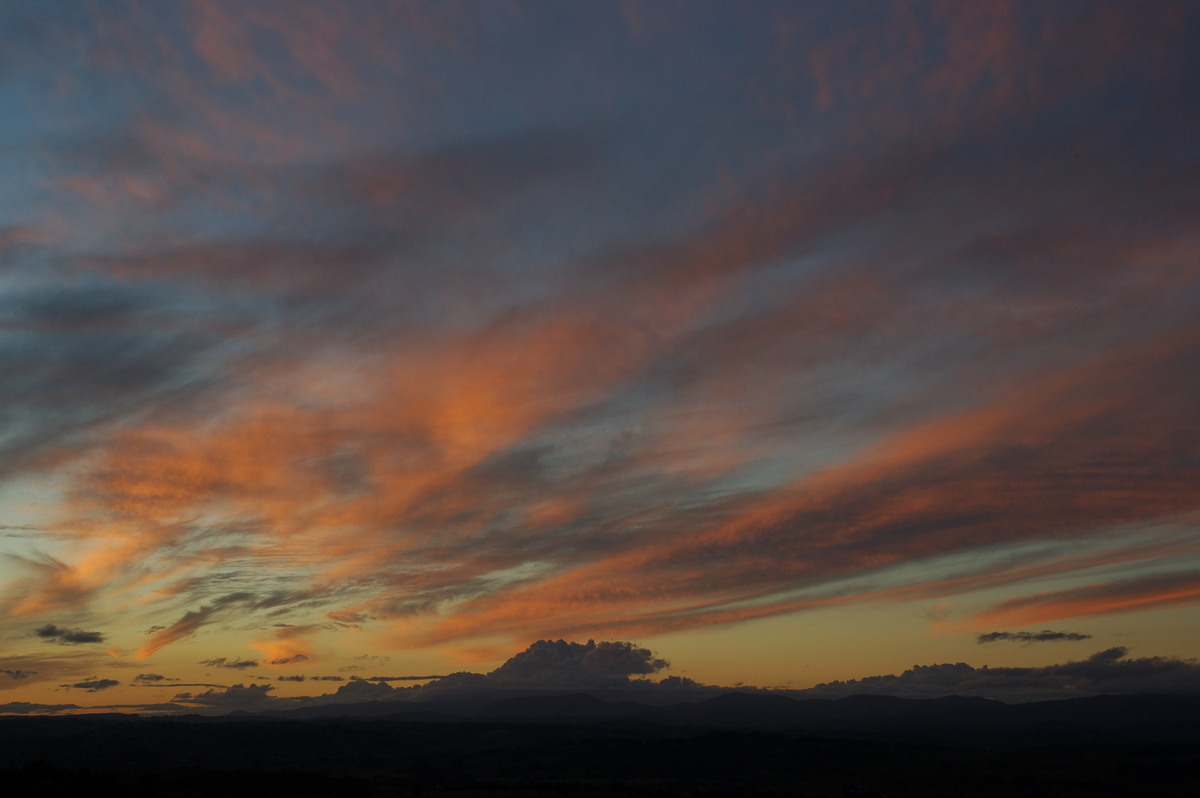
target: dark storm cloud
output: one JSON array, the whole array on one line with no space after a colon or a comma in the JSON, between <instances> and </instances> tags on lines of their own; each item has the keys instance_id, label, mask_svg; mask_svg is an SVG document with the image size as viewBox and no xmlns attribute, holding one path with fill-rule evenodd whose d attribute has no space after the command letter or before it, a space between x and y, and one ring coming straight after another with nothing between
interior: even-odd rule
<instances>
[{"instance_id":1,"label":"dark storm cloud","mask_svg":"<svg viewBox=\"0 0 1200 798\"><path fill-rule=\"evenodd\" d=\"M1089 639L1093 636L1086 634L1043 630L1039 632L1031 632L1023 631L1015 632L999 631L977 635L977 643L982 644L999 641L1010 641L1026 643L1069 641L1079 641Z\"/></svg>"},{"instance_id":2,"label":"dark storm cloud","mask_svg":"<svg viewBox=\"0 0 1200 798\"><path fill-rule=\"evenodd\" d=\"M38 637L48 640L53 640L63 644L102 643L106 637L100 632L93 632L76 629L68 629L57 627L51 623L37 629L35 633Z\"/></svg>"},{"instance_id":3,"label":"dark storm cloud","mask_svg":"<svg viewBox=\"0 0 1200 798\"><path fill-rule=\"evenodd\" d=\"M97 692L111 688L120 685L119 681L111 679L93 679L62 686L67 687L86 690L89 692Z\"/></svg>"},{"instance_id":4,"label":"dark storm cloud","mask_svg":"<svg viewBox=\"0 0 1200 798\"><path fill-rule=\"evenodd\" d=\"M254 667L258 667L259 663L251 660L233 660L223 657L212 659L204 660L199 663L207 666L214 667L238 670Z\"/></svg>"},{"instance_id":5,"label":"dark storm cloud","mask_svg":"<svg viewBox=\"0 0 1200 798\"><path fill-rule=\"evenodd\" d=\"M899 675L887 675L818 685L799 694L823 697L869 693L914 697L952 695L990 696L1015 700L1110 693L1200 693L1200 663L1168 657L1125 658L1128 652L1125 647L1114 647L1099 652L1084 660L1039 667L974 667L965 663L915 666Z\"/></svg>"}]
</instances>

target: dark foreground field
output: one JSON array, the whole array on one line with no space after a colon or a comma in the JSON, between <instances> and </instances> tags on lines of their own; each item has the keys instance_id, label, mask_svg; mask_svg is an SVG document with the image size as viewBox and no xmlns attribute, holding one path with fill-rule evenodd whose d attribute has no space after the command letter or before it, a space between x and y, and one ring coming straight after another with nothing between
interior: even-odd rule
<instances>
[{"instance_id":1,"label":"dark foreground field","mask_svg":"<svg viewBox=\"0 0 1200 798\"><path fill-rule=\"evenodd\" d=\"M1119 717L1094 724L1087 719L1094 706L1081 713L1079 707L1055 720L1040 716L1030 734L996 716L1002 735L987 738L985 724L977 723L956 742L946 738L964 718L930 716L928 709L882 722L876 715L857 725L841 718L841 729L815 735L812 728L753 730L745 717L719 729L712 723L672 723L624 718L582 721L563 718L514 719L308 718L137 718L125 716L58 718L0 718L0 779L18 795L121 793L148 796L712 796L1200 796L1200 747L1187 727L1154 734L1152 718L1141 731L1132 720L1124 737L1110 732L1123 726Z\"/></svg>"}]
</instances>

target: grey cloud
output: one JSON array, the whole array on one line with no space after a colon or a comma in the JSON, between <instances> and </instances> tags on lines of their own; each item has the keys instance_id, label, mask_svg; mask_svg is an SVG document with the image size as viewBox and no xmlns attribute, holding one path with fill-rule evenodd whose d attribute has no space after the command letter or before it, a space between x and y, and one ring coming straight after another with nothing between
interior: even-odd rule
<instances>
[{"instance_id":1,"label":"grey cloud","mask_svg":"<svg viewBox=\"0 0 1200 798\"><path fill-rule=\"evenodd\" d=\"M283 682L304 682L307 678L303 675L296 674L298 675L290 675L280 676L276 678L276 681Z\"/></svg>"},{"instance_id":2,"label":"grey cloud","mask_svg":"<svg viewBox=\"0 0 1200 798\"><path fill-rule=\"evenodd\" d=\"M386 700L396 697L396 689L383 682L375 682L351 677L350 681L340 686L334 694L337 699L347 700L356 702L361 701Z\"/></svg>"},{"instance_id":3,"label":"grey cloud","mask_svg":"<svg viewBox=\"0 0 1200 798\"><path fill-rule=\"evenodd\" d=\"M312 677L312 681L326 681L341 682L345 681L345 677L339 676L334 676L318 676Z\"/></svg>"},{"instance_id":4,"label":"grey cloud","mask_svg":"<svg viewBox=\"0 0 1200 798\"><path fill-rule=\"evenodd\" d=\"M999 631L977 635L977 643L982 644L999 641L1010 641L1026 643L1068 641L1080 641L1090 639L1092 635L1068 632L1059 632L1048 630L1044 630L1035 633L1023 631L1015 632Z\"/></svg>"},{"instance_id":5,"label":"grey cloud","mask_svg":"<svg viewBox=\"0 0 1200 798\"><path fill-rule=\"evenodd\" d=\"M8 676L13 679L24 679L36 674L36 671L29 671L18 669L6 670L0 670L0 672Z\"/></svg>"},{"instance_id":6,"label":"grey cloud","mask_svg":"<svg viewBox=\"0 0 1200 798\"><path fill-rule=\"evenodd\" d=\"M69 629L58 627L52 624L48 624L36 630L35 634L43 639L54 640L63 644L98 643L105 641L104 635L99 632L93 632L76 629Z\"/></svg>"},{"instance_id":7,"label":"grey cloud","mask_svg":"<svg viewBox=\"0 0 1200 798\"><path fill-rule=\"evenodd\" d=\"M202 660L199 664L220 668L239 670L254 667L258 667L259 662L250 660L231 660L223 657L212 659Z\"/></svg>"},{"instance_id":8,"label":"grey cloud","mask_svg":"<svg viewBox=\"0 0 1200 798\"><path fill-rule=\"evenodd\" d=\"M156 682L168 680L168 677L158 674L149 673L151 674L138 674L133 681L144 682Z\"/></svg>"},{"instance_id":9,"label":"grey cloud","mask_svg":"<svg viewBox=\"0 0 1200 798\"><path fill-rule=\"evenodd\" d=\"M0 301L0 328L50 331L64 333L128 328L135 323L138 316L155 305L148 291L112 284L101 284L82 288L66 287L40 290L24 294L9 294Z\"/></svg>"},{"instance_id":10,"label":"grey cloud","mask_svg":"<svg viewBox=\"0 0 1200 798\"><path fill-rule=\"evenodd\" d=\"M279 658L269 661L268 665L281 665L304 661L310 659L307 655L300 653L291 656Z\"/></svg>"},{"instance_id":11,"label":"grey cloud","mask_svg":"<svg viewBox=\"0 0 1200 798\"><path fill-rule=\"evenodd\" d=\"M68 685L61 685L67 687L86 690L89 692L98 692L119 685L119 681L111 679L92 679Z\"/></svg>"}]
</instances>

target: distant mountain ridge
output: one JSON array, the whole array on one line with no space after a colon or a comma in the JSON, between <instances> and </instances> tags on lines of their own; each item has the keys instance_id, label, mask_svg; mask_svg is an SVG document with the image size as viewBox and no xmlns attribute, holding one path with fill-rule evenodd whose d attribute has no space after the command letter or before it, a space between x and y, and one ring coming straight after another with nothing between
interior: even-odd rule
<instances>
[{"instance_id":1,"label":"distant mountain ridge","mask_svg":"<svg viewBox=\"0 0 1200 798\"><path fill-rule=\"evenodd\" d=\"M385 719L393 722L583 724L622 722L701 730L776 731L859 739L917 741L956 746L1010 747L1081 743L1200 743L1200 696L1109 695L1009 705L993 699L952 696L933 699L910 699L887 696L861 695L838 699L801 699L771 693L729 692L698 700L656 706L631 700L610 701L587 692L519 695L475 703L451 700L416 702L376 702L324 706L244 715L248 718L309 719Z\"/></svg>"}]
</instances>

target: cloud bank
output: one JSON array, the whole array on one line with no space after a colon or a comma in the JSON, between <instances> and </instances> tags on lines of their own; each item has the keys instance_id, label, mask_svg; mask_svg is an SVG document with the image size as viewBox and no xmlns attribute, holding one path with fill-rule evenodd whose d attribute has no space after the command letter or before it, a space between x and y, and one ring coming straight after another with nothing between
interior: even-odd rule
<instances>
[{"instance_id":1,"label":"cloud bank","mask_svg":"<svg viewBox=\"0 0 1200 798\"><path fill-rule=\"evenodd\" d=\"M1196 661L1167 657L1126 658L1128 651L1125 647L1113 647L1096 653L1086 659L1041 667L974 667L964 663L916 666L898 675L893 674L820 684L801 693L815 697L837 697L858 694L879 694L915 698L954 695L991 697L1019 701L1112 693L1172 694L1200 692L1200 665Z\"/></svg>"}]
</instances>

